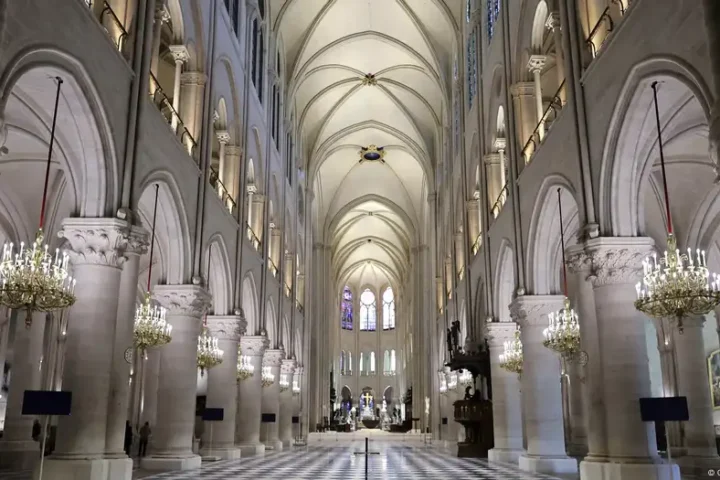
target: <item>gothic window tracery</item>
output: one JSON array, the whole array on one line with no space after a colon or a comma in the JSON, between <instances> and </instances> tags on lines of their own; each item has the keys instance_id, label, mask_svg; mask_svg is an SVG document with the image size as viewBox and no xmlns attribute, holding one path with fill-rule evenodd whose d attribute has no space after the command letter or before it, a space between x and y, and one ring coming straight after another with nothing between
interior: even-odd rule
<instances>
[{"instance_id":1,"label":"gothic window tracery","mask_svg":"<svg viewBox=\"0 0 720 480\"><path fill-rule=\"evenodd\" d=\"M341 306L341 325L342 329L349 330L353 330L353 297L352 292L348 286L345 286L342 293Z\"/></svg>"},{"instance_id":2,"label":"gothic window tracery","mask_svg":"<svg viewBox=\"0 0 720 480\"><path fill-rule=\"evenodd\" d=\"M487 0L486 5L487 20L487 24L488 40L492 40L493 36L494 36L496 23L500 15L501 0Z\"/></svg>"},{"instance_id":3,"label":"gothic window tracery","mask_svg":"<svg viewBox=\"0 0 720 480\"><path fill-rule=\"evenodd\" d=\"M383 330L390 330L395 328L395 310L394 293L391 287L388 286L383 295Z\"/></svg>"},{"instance_id":4,"label":"gothic window tracery","mask_svg":"<svg viewBox=\"0 0 720 480\"><path fill-rule=\"evenodd\" d=\"M377 326L376 321L376 303L375 294L370 289L366 288L361 295L360 300L360 331L375 331Z\"/></svg>"}]
</instances>

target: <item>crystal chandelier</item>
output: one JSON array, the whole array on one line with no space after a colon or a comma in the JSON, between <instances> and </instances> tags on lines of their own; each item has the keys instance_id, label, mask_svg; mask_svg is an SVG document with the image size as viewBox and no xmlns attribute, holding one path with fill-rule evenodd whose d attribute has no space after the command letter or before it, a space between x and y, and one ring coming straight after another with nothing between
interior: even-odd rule
<instances>
[{"instance_id":1,"label":"crystal chandelier","mask_svg":"<svg viewBox=\"0 0 720 480\"><path fill-rule=\"evenodd\" d=\"M295 396L299 396L301 391L301 388L298 380L293 380L292 391L292 395Z\"/></svg>"},{"instance_id":2,"label":"crystal chandelier","mask_svg":"<svg viewBox=\"0 0 720 480\"><path fill-rule=\"evenodd\" d=\"M171 341L172 326L165 321L166 309L160 306L152 305L150 291L154 249L155 232L159 190L159 185L156 183L151 237L147 284L147 292L143 304L137 308L135 316L133 334L135 347L141 351L147 350L147 348L165 345Z\"/></svg>"},{"instance_id":3,"label":"crystal chandelier","mask_svg":"<svg viewBox=\"0 0 720 480\"><path fill-rule=\"evenodd\" d=\"M45 177L40 216L39 229L32 244L27 246L22 241L18 252L13 243L6 243L3 248L2 260L0 260L0 305L13 309L26 309L28 313L37 311L44 312L61 309L71 306L76 300L74 293L76 281L69 275L68 268L69 259L67 254L56 249L54 259L48 251L48 244L43 245L43 232L51 162L61 87L63 80L56 76L57 87ZM28 328L32 325L32 315L28 314L25 321Z\"/></svg>"},{"instance_id":4,"label":"crystal chandelier","mask_svg":"<svg viewBox=\"0 0 720 480\"><path fill-rule=\"evenodd\" d=\"M564 299L563 309L555 312L551 312L548 316L549 320L549 325L543 332L544 338L543 345L548 348L558 353L565 359L572 359L578 356L579 363L583 364L587 362L587 356L583 351L581 354L581 343L580 332L577 313L571 307L568 295L566 263L565 256L564 230L561 197L561 188L557 189L560 229Z\"/></svg>"},{"instance_id":5,"label":"crystal chandelier","mask_svg":"<svg viewBox=\"0 0 720 480\"><path fill-rule=\"evenodd\" d=\"M447 394L448 390L448 384L446 376L443 371L439 371L438 373L439 385L439 391L441 395L443 395Z\"/></svg>"},{"instance_id":6,"label":"crystal chandelier","mask_svg":"<svg viewBox=\"0 0 720 480\"><path fill-rule=\"evenodd\" d=\"M262 368L262 386L264 387L268 387L274 384L275 379L275 375L272 373L271 368L273 367L265 366L263 367Z\"/></svg>"},{"instance_id":7,"label":"crystal chandelier","mask_svg":"<svg viewBox=\"0 0 720 480\"><path fill-rule=\"evenodd\" d=\"M238 351L237 372L237 380L240 381L246 380L254 375L254 366L251 361L251 357L246 355L242 355L240 348Z\"/></svg>"},{"instance_id":8,"label":"crystal chandelier","mask_svg":"<svg viewBox=\"0 0 720 480\"><path fill-rule=\"evenodd\" d=\"M523 356L522 343L520 337L520 330L518 329L515 333L515 337L513 340L504 342L504 352L499 355L500 367L506 370L514 373L521 374L523 369Z\"/></svg>"},{"instance_id":9,"label":"crystal chandelier","mask_svg":"<svg viewBox=\"0 0 720 480\"><path fill-rule=\"evenodd\" d=\"M697 248L694 260L691 248L687 248L687 254L681 253L677 246L677 241L674 235L671 216L658 104L658 81L652 83L655 114L667 221L668 226L667 249L659 261L656 253L643 262L643 280L636 285L637 297L635 308L653 318L668 318L677 319L680 333L683 332L682 318L691 315L705 315L720 304L720 277L716 274L710 274L706 261L705 252Z\"/></svg>"},{"instance_id":10,"label":"crystal chandelier","mask_svg":"<svg viewBox=\"0 0 720 480\"><path fill-rule=\"evenodd\" d=\"M198 339L197 361L197 365L200 370L201 376L204 376L205 371L222 363L223 357L223 351L218 346L218 339L210 335L210 331L205 326L202 333Z\"/></svg>"},{"instance_id":11,"label":"crystal chandelier","mask_svg":"<svg viewBox=\"0 0 720 480\"><path fill-rule=\"evenodd\" d=\"M290 385L290 382L288 381L287 374L282 373L280 376L279 384L280 390L281 393L289 389Z\"/></svg>"},{"instance_id":12,"label":"crystal chandelier","mask_svg":"<svg viewBox=\"0 0 720 480\"><path fill-rule=\"evenodd\" d=\"M152 305L149 292L147 293L143 304L136 309L134 328L134 344L136 348L144 351L151 347L161 346L170 342L172 338L171 334L172 330L172 326L166 322L165 317L166 313L166 309L160 306Z\"/></svg>"}]
</instances>

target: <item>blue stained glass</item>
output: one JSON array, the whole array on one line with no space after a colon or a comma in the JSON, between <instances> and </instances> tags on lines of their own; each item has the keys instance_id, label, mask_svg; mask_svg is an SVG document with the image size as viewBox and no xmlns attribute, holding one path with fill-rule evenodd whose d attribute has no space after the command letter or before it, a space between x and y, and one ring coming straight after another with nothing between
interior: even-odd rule
<instances>
[{"instance_id":1,"label":"blue stained glass","mask_svg":"<svg viewBox=\"0 0 720 480\"><path fill-rule=\"evenodd\" d=\"M343 329L349 330L353 330L353 305L352 300L353 298L352 293L349 287L345 286L343 290L343 295L341 303L341 325Z\"/></svg>"}]
</instances>

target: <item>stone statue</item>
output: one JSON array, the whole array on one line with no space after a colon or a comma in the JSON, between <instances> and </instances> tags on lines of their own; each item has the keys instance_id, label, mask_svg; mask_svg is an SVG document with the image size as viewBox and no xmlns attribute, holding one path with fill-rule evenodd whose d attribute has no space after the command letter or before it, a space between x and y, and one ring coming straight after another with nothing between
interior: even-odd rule
<instances>
[{"instance_id":1,"label":"stone statue","mask_svg":"<svg viewBox=\"0 0 720 480\"><path fill-rule=\"evenodd\" d=\"M447 329L446 338L447 348L450 353L452 354L453 350L452 341L452 333L450 328Z\"/></svg>"},{"instance_id":2,"label":"stone statue","mask_svg":"<svg viewBox=\"0 0 720 480\"><path fill-rule=\"evenodd\" d=\"M452 338L453 350L458 350L459 348L460 323L459 321L454 321L452 324Z\"/></svg>"}]
</instances>

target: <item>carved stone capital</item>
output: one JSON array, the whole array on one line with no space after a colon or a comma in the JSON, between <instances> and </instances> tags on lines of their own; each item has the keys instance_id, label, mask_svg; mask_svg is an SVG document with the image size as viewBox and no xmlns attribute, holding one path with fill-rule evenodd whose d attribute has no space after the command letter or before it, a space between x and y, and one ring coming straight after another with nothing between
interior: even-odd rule
<instances>
[{"instance_id":1,"label":"carved stone capital","mask_svg":"<svg viewBox=\"0 0 720 480\"><path fill-rule=\"evenodd\" d=\"M566 249L566 266L570 273L590 273L592 266L592 258L585 250L584 245L575 245Z\"/></svg>"},{"instance_id":2,"label":"carved stone capital","mask_svg":"<svg viewBox=\"0 0 720 480\"><path fill-rule=\"evenodd\" d=\"M544 55L532 55L529 60L527 66L528 70L533 73L538 72L542 72L547 63L548 58Z\"/></svg>"},{"instance_id":3,"label":"carved stone capital","mask_svg":"<svg viewBox=\"0 0 720 480\"><path fill-rule=\"evenodd\" d=\"M565 296L559 295L523 295L515 298L510 305L511 318L521 326L521 328L542 326L544 327L548 325L548 315L552 312L560 310L563 306Z\"/></svg>"},{"instance_id":4,"label":"carved stone capital","mask_svg":"<svg viewBox=\"0 0 720 480\"><path fill-rule=\"evenodd\" d=\"M294 376L297 380L298 379L304 375L304 366L300 365L297 365L295 368L294 372Z\"/></svg>"},{"instance_id":5,"label":"carved stone capital","mask_svg":"<svg viewBox=\"0 0 720 480\"><path fill-rule=\"evenodd\" d=\"M220 144L226 145L230 142L231 138L229 132L226 130L219 130L215 132L215 133Z\"/></svg>"},{"instance_id":6,"label":"carved stone capital","mask_svg":"<svg viewBox=\"0 0 720 480\"><path fill-rule=\"evenodd\" d=\"M281 373L286 374L293 374L295 370L296 366L296 360L292 359L283 359L281 362Z\"/></svg>"},{"instance_id":7,"label":"carved stone capital","mask_svg":"<svg viewBox=\"0 0 720 480\"><path fill-rule=\"evenodd\" d=\"M653 251L654 243L652 239L645 237L600 237L586 241L586 250L591 257L592 269L589 277L594 287L616 284L634 284L642 278L642 261Z\"/></svg>"},{"instance_id":8,"label":"carved stone capital","mask_svg":"<svg viewBox=\"0 0 720 480\"><path fill-rule=\"evenodd\" d=\"M200 318L211 305L211 295L202 286L196 285L156 285L152 291L153 298L162 306L167 309L168 316L190 316Z\"/></svg>"},{"instance_id":9,"label":"carved stone capital","mask_svg":"<svg viewBox=\"0 0 720 480\"><path fill-rule=\"evenodd\" d=\"M163 23L167 23L171 20L171 16L167 6L161 3L161 4L157 5L155 11L155 20Z\"/></svg>"},{"instance_id":10,"label":"carved stone capital","mask_svg":"<svg viewBox=\"0 0 720 480\"><path fill-rule=\"evenodd\" d=\"M148 232L143 227L137 226L132 226L129 231L126 231L126 246L125 255L143 255L148 252L149 242Z\"/></svg>"},{"instance_id":11,"label":"carved stone capital","mask_svg":"<svg viewBox=\"0 0 720 480\"><path fill-rule=\"evenodd\" d=\"M241 336L246 330L247 323L243 317L237 315L223 316L213 315L207 317L207 326L211 333L220 340L225 340L237 342L239 341Z\"/></svg>"},{"instance_id":12,"label":"carved stone capital","mask_svg":"<svg viewBox=\"0 0 720 480\"><path fill-rule=\"evenodd\" d=\"M205 85L207 81L207 77L204 73L198 72L183 72L181 75L181 84L186 85L197 85L201 86Z\"/></svg>"},{"instance_id":13,"label":"carved stone capital","mask_svg":"<svg viewBox=\"0 0 720 480\"><path fill-rule=\"evenodd\" d=\"M545 24L546 28L547 28L553 31L557 29L561 28L560 16L559 12L551 12L548 16Z\"/></svg>"},{"instance_id":14,"label":"carved stone capital","mask_svg":"<svg viewBox=\"0 0 720 480\"><path fill-rule=\"evenodd\" d=\"M262 336L243 336L240 341L240 347L242 355L254 356L263 356L265 351L269 345L268 337Z\"/></svg>"},{"instance_id":15,"label":"carved stone capital","mask_svg":"<svg viewBox=\"0 0 720 480\"><path fill-rule=\"evenodd\" d=\"M507 142L506 138L502 137L499 137L495 140L494 145L494 149L499 152L501 151L505 151L507 147Z\"/></svg>"},{"instance_id":16,"label":"carved stone capital","mask_svg":"<svg viewBox=\"0 0 720 480\"><path fill-rule=\"evenodd\" d=\"M517 331L517 325L513 322L493 322L486 325L488 333L487 334L488 343L491 349L502 349L506 341L514 340L515 336L515 332Z\"/></svg>"},{"instance_id":17,"label":"carved stone capital","mask_svg":"<svg viewBox=\"0 0 720 480\"><path fill-rule=\"evenodd\" d=\"M73 265L91 264L108 266L120 268L125 260L125 251L127 247L127 239L128 225L125 221L114 218L66 218L62 224L62 229L58 232L58 236L65 239L69 247L68 252Z\"/></svg>"},{"instance_id":18,"label":"carved stone capital","mask_svg":"<svg viewBox=\"0 0 720 480\"><path fill-rule=\"evenodd\" d=\"M280 367L282 362L285 358L285 353L283 349L268 349L264 352L262 365L265 367L267 366L272 367Z\"/></svg>"},{"instance_id":19,"label":"carved stone capital","mask_svg":"<svg viewBox=\"0 0 720 480\"><path fill-rule=\"evenodd\" d=\"M172 45L168 47L173 58L176 63L184 63L189 60L189 53L187 47L184 45Z\"/></svg>"}]
</instances>

